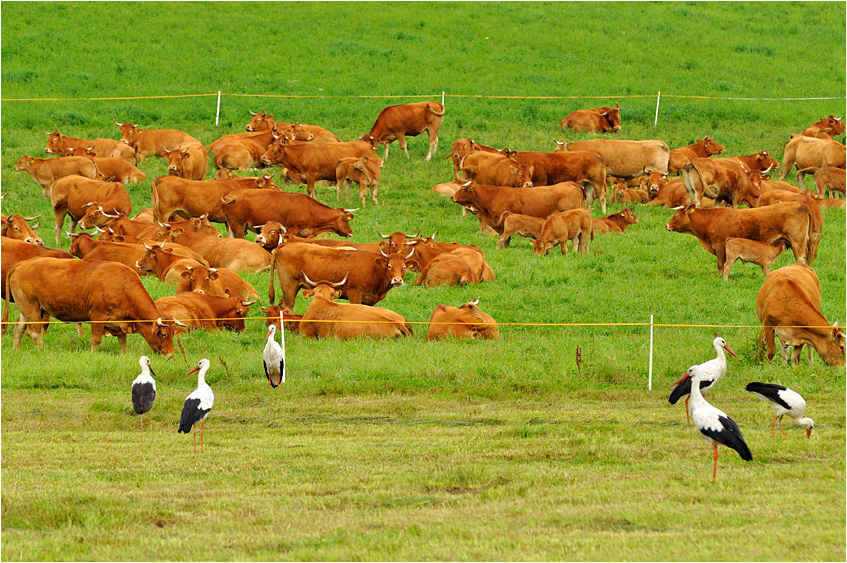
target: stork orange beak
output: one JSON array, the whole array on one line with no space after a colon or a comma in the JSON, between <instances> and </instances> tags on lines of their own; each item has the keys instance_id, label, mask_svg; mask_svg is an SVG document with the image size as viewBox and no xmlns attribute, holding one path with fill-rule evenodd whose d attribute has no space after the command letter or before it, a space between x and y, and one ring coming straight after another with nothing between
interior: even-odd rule
<instances>
[{"instance_id":1,"label":"stork orange beak","mask_svg":"<svg viewBox=\"0 0 847 563\"><path fill-rule=\"evenodd\" d=\"M200 366L199 365L194 368L194 369L187 373L189 374L186 375L191 375L191 374L200 370Z\"/></svg>"},{"instance_id":2,"label":"stork orange beak","mask_svg":"<svg viewBox=\"0 0 847 563\"><path fill-rule=\"evenodd\" d=\"M738 356L727 346L723 346L724 349L730 353L733 357L738 358Z\"/></svg>"},{"instance_id":3,"label":"stork orange beak","mask_svg":"<svg viewBox=\"0 0 847 563\"><path fill-rule=\"evenodd\" d=\"M674 385L678 385L687 379L691 377L690 376L688 373L685 373L679 380L674 383Z\"/></svg>"},{"instance_id":4,"label":"stork orange beak","mask_svg":"<svg viewBox=\"0 0 847 563\"><path fill-rule=\"evenodd\" d=\"M806 433L807 431L807 438L811 438L810 437L812 430L811 428L807 428Z\"/></svg>"}]
</instances>

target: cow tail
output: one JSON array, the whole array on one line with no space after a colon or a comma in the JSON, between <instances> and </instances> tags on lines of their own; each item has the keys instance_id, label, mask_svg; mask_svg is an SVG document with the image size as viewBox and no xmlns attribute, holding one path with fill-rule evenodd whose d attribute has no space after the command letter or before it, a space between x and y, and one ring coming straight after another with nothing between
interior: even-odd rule
<instances>
[{"instance_id":1,"label":"cow tail","mask_svg":"<svg viewBox=\"0 0 847 563\"><path fill-rule=\"evenodd\" d=\"M441 116L445 115L446 111L446 109L442 109L440 113L436 111L427 103L426 108L427 106L427 110L437 116Z\"/></svg>"},{"instance_id":2,"label":"cow tail","mask_svg":"<svg viewBox=\"0 0 847 563\"><path fill-rule=\"evenodd\" d=\"M9 281L11 272L14 270L14 267L7 273L5 281L6 284L5 299L2 317L2 330L0 330L0 334L5 335L8 328L9 311L11 299L11 293Z\"/></svg>"},{"instance_id":3,"label":"cow tail","mask_svg":"<svg viewBox=\"0 0 847 563\"><path fill-rule=\"evenodd\" d=\"M801 204L806 214L808 220L806 238L804 250L806 262L810 267L813 263L815 258L813 254L816 249L814 244L812 228L813 218L812 220L811 211L807 208L805 204Z\"/></svg>"},{"instance_id":4,"label":"cow tail","mask_svg":"<svg viewBox=\"0 0 847 563\"><path fill-rule=\"evenodd\" d=\"M157 189L159 178L156 178L151 184L151 199L152 205L154 212L154 218L156 215L155 211L158 206L159 198Z\"/></svg>"},{"instance_id":5,"label":"cow tail","mask_svg":"<svg viewBox=\"0 0 847 563\"><path fill-rule=\"evenodd\" d=\"M703 185L703 193L705 194L706 187L705 186L702 172L698 166L692 161L685 165L682 172L683 182L692 199L692 205L696 205L696 201L695 199L696 193L691 176L691 169L693 168L697 173L700 179L701 185Z\"/></svg>"},{"instance_id":6,"label":"cow tail","mask_svg":"<svg viewBox=\"0 0 847 563\"><path fill-rule=\"evenodd\" d=\"M270 305L273 305L275 301L275 289L274 280L275 272L276 252L279 247L272 249L271 255L270 270L269 293L269 301Z\"/></svg>"}]
</instances>

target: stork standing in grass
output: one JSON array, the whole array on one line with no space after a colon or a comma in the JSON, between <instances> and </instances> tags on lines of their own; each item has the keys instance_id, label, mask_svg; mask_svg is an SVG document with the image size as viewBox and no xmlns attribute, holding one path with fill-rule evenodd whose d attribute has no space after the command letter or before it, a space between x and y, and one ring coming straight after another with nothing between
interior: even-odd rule
<instances>
[{"instance_id":1,"label":"stork standing in grass","mask_svg":"<svg viewBox=\"0 0 847 563\"><path fill-rule=\"evenodd\" d=\"M738 452L741 458L746 461L752 461L752 455L740 432L738 425L722 411L711 405L704 399L700 390L700 384L706 374L701 366L692 366L687 373L690 377L692 382L689 407L691 419L703 439L707 442L712 444L714 449L714 459L713 482L716 478L718 454L717 444L722 444Z\"/></svg>"},{"instance_id":2,"label":"stork standing in grass","mask_svg":"<svg viewBox=\"0 0 847 563\"><path fill-rule=\"evenodd\" d=\"M199 370L198 379L198 388L190 394L185 401L181 416L178 432L187 433L191 430L194 436L194 451L196 455L196 430L195 426L197 422L201 422L201 453L204 453L203 436L203 428L204 422L210 411L214 402L214 395L210 387L205 381L205 374L210 366L209 360L204 358L198 364L188 375Z\"/></svg>"},{"instance_id":3,"label":"stork standing in grass","mask_svg":"<svg viewBox=\"0 0 847 563\"><path fill-rule=\"evenodd\" d=\"M283 382L285 382L285 367L284 334L284 328L280 329L282 345L275 341L276 326L272 323L268 328L268 333L265 339L266 343L263 353L263 366L271 388L276 388ZM283 313L281 310L280 315L280 327L284 327L283 320Z\"/></svg>"},{"instance_id":4,"label":"stork standing in grass","mask_svg":"<svg viewBox=\"0 0 847 563\"><path fill-rule=\"evenodd\" d=\"M132 383L131 390L131 394L133 409L136 414L140 415L142 431L144 429L143 418L143 414L149 412L153 405L156 395L156 383L154 379L150 374L155 375L150 366L150 359L146 356L141 356L139 362L142 372Z\"/></svg>"},{"instance_id":5,"label":"stork standing in grass","mask_svg":"<svg viewBox=\"0 0 847 563\"><path fill-rule=\"evenodd\" d=\"M723 377L727 371L727 361L724 350L728 351L731 355L737 358L736 354L727 346L726 342L723 338L718 336L714 339L713 344L716 351L717 357L699 365L703 374L700 386L701 393L704 394L713 388L719 379ZM682 396L686 396L686 403L687 420L690 425L690 419L688 413L688 407L691 389L691 380L688 372L683 377L678 380L668 400L671 404L675 404Z\"/></svg>"},{"instance_id":6,"label":"stork standing in grass","mask_svg":"<svg viewBox=\"0 0 847 563\"><path fill-rule=\"evenodd\" d=\"M781 423L782 417L787 414L791 417L795 424L805 427L808 439L814 426L814 422L811 418L803 417L806 409L806 403L802 396L790 389L781 385L756 382L747 383L746 390L754 394L761 400L772 405L776 410L776 416L772 422L772 438L776 437L774 426L778 419L781 432L786 436Z\"/></svg>"}]
</instances>

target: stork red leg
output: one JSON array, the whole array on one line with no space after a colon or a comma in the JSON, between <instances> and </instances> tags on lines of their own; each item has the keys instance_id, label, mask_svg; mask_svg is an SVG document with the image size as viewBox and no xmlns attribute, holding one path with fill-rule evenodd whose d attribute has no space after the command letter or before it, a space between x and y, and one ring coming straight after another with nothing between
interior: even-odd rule
<instances>
[{"instance_id":1,"label":"stork red leg","mask_svg":"<svg viewBox=\"0 0 847 563\"><path fill-rule=\"evenodd\" d=\"M779 417L775 417L772 422L772 438L776 437L775 436L775 426L776 422Z\"/></svg>"},{"instance_id":2,"label":"stork red leg","mask_svg":"<svg viewBox=\"0 0 847 563\"><path fill-rule=\"evenodd\" d=\"M779 423L780 429L784 437L786 436L786 435L782 426L781 422L782 418L785 415L781 415L779 418Z\"/></svg>"},{"instance_id":3,"label":"stork red leg","mask_svg":"<svg viewBox=\"0 0 847 563\"><path fill-rule=\"evenodd\" d=\"M196 426L192 426L192 430L194 443L194 452L196 455Z\"/></svg>"},{"instance_id":4,"label":"stork red leg","mask_svg":"<svg viewBox=\"0 0 847 563\"><path fill-rule=\"evenodd\" d=\"M141 426L142 432L144 429L143 418L143 414L141 414L140 417L141 422Z\"/></svg>"},{"instance_id":5,"label":"stork red leg","mask_svg":"<svg viewBox=\"0 0 847 563\"><path fill-rule=\"evenodd\" d=\"M686 397L686 402L685 400L687 419L687 423L690 427L690 416L688 407L689 403L690 395Z\"/></svg>"},{"instance_id":6,"label":"stork red leg","mask_svg":"<svg viewBox=\"0 0 847 563\"><path fill-rule=\"evenodd\" d=\"M713 442L714 454L714 462L713 477L713 481L717 480L716 479L716 473L718 457L718 453L717 444Z\"/></svg>"},{"instance_id":7,"label":"stork red leg","mask_svg":"<svg viewBox=\"0 0 847 563\"><path fill-rule=\"evenodd\" d=\"M202 421L201 424L201 453L204 453L203 438L203 431L204 421Z\"/></svg>"}]
</instances>

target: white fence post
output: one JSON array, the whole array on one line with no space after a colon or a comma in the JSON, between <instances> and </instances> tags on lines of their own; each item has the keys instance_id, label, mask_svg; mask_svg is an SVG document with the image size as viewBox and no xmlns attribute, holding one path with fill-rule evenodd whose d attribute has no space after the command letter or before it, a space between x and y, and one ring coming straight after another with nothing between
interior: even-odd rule
<instances>
[{"instance_id":1,"label":"white fence post","mask_svg":"<svg viewBox=\"0 0 847 563\"><path fill-rule=\"evenodd\" d=\"M444 106L445 100L445 91L442 91L442 106Z\"/></svg>"},{"instance_id":2,"label":"white fence post","mask_svg":"<svg viewBox=\"0 0 847 563\"><path fill-rule=\"evenodd\" d=\"M657 102L655 118L654 122L654 126L657 126L660 99L661 95L661 93L659 90L657 97Z\"/></svg>"},{"instance_id":3,"label":"white fence post","mask_svg":"<svg viewBox=\"0 0 847 563\"><path fill-rule=\"evenodd\" d=\"M650 317L650 336L649 357L648 380L648 391L652 391L652 380L653 358L653 339L654 333L653 318L653 314Z\"/></svg>"},{"instance_id":4,"label":"white fence post","mask_svg":"<svg viewBox=\"0 0 847 563\"><path fill-rule=\"evenodd\" d=\"M217 128L219 121L219 117L221 98L221 91L218 91L217 106L216 115L216 119L215 124Z\"/></svg>"}]
</instances>

